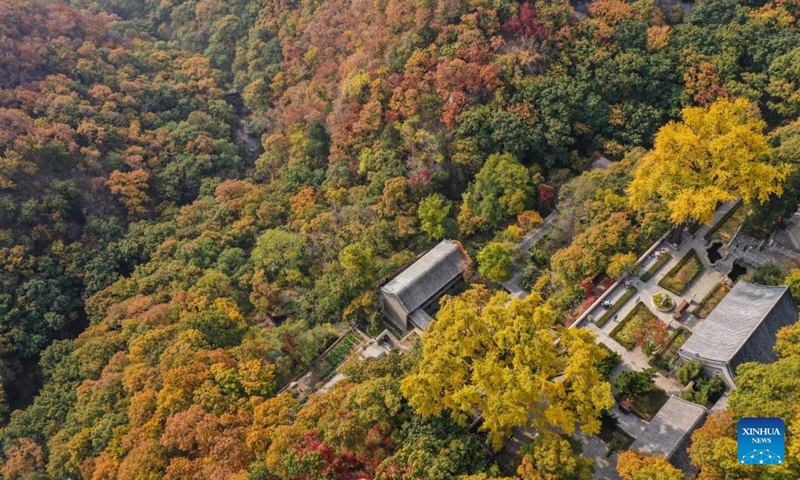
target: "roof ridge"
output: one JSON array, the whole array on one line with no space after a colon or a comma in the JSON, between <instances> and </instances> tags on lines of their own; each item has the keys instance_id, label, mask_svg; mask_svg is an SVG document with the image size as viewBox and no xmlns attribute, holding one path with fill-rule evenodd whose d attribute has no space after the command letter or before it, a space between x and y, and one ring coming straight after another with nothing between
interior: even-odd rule
<instances>
[{"instance_id":1,"label":"roof ridge","mask_svg":"<svg viewBox=\"0 0 800 480\"><path fill-rule=\"evenodd\" d=\"M674 394L670 394L670 398L673 398L685 404L687 404L694 407L698 407L702 409L708 413L708 409L703 405L698 404L685 399L679 396Z\"/></svg>"}]
</instances>

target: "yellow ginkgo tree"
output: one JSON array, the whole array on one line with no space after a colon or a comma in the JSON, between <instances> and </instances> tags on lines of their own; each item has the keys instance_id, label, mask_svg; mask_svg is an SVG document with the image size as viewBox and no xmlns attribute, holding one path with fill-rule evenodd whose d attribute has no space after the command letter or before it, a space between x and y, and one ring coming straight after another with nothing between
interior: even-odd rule
<instances>
[{"instance_id":1,"label":"yellow ginkgo tree","mask_svg":"<svg viewBox=\"0 0 800 480\"><path fill-rule=\"evenodd\" d=\"M482 412L484 422L482 428L488 432L488 443L496 449L501 447L504 439L516 426L532 426L541 432L556 428L569 435L579 423L584 433L598 433L600 426L598 419L601 411L614 405L609 384L602 379L595 366L606 354L594 341L592 334L582 329L569 329L557 324L553 311L536 292L523 300L510 298L505 292L491 294L484 286L475 285L460 295L443 299L441 310L423 338L422 356L415 370L402 381L401 388L413 408L421 415L437 415L448 413L457 421L464 423L472 413Z\"/></svg>"},{"instance_id":2,"label":"yellow ginkgo tree","mask_svg":"<svg viewBox=\"0 0 800 480\"><path fill-rule=\"evenodd\" d=\"M666 209L672 222L678 225L694 220L703 223L710 222L719 203L731 201L741 197L746 204L763 203L773 195L783 195L782 185L790 172L790 165L771 163L772 151L763 132L766 126L755 108L745 99L720 99L708 108L688 107L682 110L682 122L671 122L661 128L656 136L654 148L639 161L628 189L630 204L636 210L645 211L656 204Z\"/></svg>"}]
</instances>

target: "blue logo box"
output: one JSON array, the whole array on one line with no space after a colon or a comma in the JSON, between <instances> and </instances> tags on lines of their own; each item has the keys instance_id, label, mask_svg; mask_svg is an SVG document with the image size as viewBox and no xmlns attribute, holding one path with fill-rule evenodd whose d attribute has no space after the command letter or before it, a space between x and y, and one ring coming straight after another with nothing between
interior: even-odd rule
<instances>
[{"instance_id":1,"label":"blue logo box","mask_svg":"<svg viewBox=\"0 0 800 480\"><path fill-rule=\"evenodd\" d=\"M780 464L784 461L785 431L784 421L779 418L742 418L738 423L738 459L741 464L756 465L771 465Z\"/></svg>"}]
</instances>

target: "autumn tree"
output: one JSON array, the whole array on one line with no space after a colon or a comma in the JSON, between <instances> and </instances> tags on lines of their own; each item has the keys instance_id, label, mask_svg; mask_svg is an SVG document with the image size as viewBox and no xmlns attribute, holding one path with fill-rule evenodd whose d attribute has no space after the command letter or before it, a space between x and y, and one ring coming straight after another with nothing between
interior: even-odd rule
<instances>
[{"instance_id":1,"label":"autumn tree","mask_svg":"<svg viewBox=\"0 0 800 480\"><path fill-rule=\"evenodd\" d=\"M549 433L536 437L530 447L530 453L525 455L517 472L522 480L589 480L593 478L594 468L594 461L590 458L580 457L580 446L577 442L556 434Z\"/></svg>"},{"instance_id":2,"label":"autumn tree","mask_svg":"<svg viewBox=\"0 0 800 480\"><path fill-rule=\"evenodd\" d=\"M617 464L617 470L623 480L681 480L685 477L683 472L670 464L668 460L662 456L650 456L634 451L631 450L620 453Z\"/></svg>"},{"instance_id":3,"label":"autumn tree","mask_svg":"<svg viewBox=\"0 0 800 480\"><path fill-rule=\"evenodd\" d=\"M522 231L526 232L526 233L541 225L544 222L541 216L536 210L527 210L517 215L517 224Z\"/></svg>"},{"instance_id":4,"label":"autumn tree","mask_svg":"<svg viewBox=\"0 0 800 480\"><path fill-rule=\"evenodd\" d=\"M148 212L146 206L148 199L147 193L149 173L141 169L138 169L130 172L113 171L108 180L107 184L112 194L118 195L121 201L128 211L130 218L139 218Z\"/></svg>"},{"instance_id":5,"label":"autumn tree","mask_svg":"<svg viewBox=\"0 0 800 480\"><path fill-rule=\"evenodd\" d=\"M609 260L609 264L605 271L610 277L620 279L635 272L637 259L635 254L632 251L627 253L620 253L612 255Z\"/></svg>"},{"instance_id":6,"label":"autumn tree","mask_svg":"<svg viewBox=\"0 0 800 480\"><path fill-rule=\"evenodd\" d=\"M537 13L536 9L531 3L527 1L519 5L519 10L516 15L503 25L503 29L515 36L538 40L545 37L547 33L546 29L542 25L537 19Z\"/></svg>"},{"instance_id":7,"label":"autumn tree","mask_svg":"<svg viewBox=\"0 0 800 480\"><path fill-rule=\"evenodd\" d=\"M6 459L0 470L4 478L28 478L45 473L45 457L41 447L31 439L26 437L19 440L18 443L8 448L5 452Z\"/></svg>"},{"instance_id":8,"label":"autumn tree","mask_svg":"<svg viewBox=\"0 0 800 480\"><path fill-rule=\"evenodd\" d=\"M659 318L652 318L639 328L634 331L632 335L634 341L636 345L641 347L643 352L648 356L665 346L669 339L670 335L666 325Z\"/></svg>"},{"instance_id":9,"label":"autumn tree","mask_svg":"<svg viewBox=\"0 0 800 480\"><path fill-rule=\"evenodd\" d=\"M628 191L631 206L637 210L644 210L652 203L656 203L668 212L673 223L682 224L692 220L708 224L719 203L732 201L740 196L746 204L766 202L772 194L781 195L783 191L782 184L790 172L788 164L770 164L771 149L763 132L766 125L746 99L720 99L708 108L688 107L682 110L682 122L670 122L656 134L655 147L637 163Z\"/></svg>"},{"instance_id":10,"label":"autumn tree","mask_svg":"<svg viewBox=\"0 0 800 480\"><path fill-rule=\"evenodd\" d=\"M464 422L475 409L483 413L483 429L488 431L490 443L495 450L501 448L504 438L516 426L531 425L543 432L556 428L572 433L579 422L585 432L597 432L599 428L598 416L601 410L611 406L610 388L594 367L594 363L605 354L593 341L591 334L581 329L567 329L557 325L553 311L535 291L524 300L511 300L506 293L491 294L484 286L474 286L459 296L446 298L439 313L423 339L422 358L415 370L402 381L402 391L416 411L425 416L438 415L446 411L459 422Z\"/></svg>"}]
</instances>

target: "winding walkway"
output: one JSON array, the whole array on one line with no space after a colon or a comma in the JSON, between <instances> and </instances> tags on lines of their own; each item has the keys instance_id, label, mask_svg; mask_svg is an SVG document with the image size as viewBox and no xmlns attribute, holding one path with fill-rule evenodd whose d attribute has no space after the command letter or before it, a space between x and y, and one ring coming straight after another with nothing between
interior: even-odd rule
<instances>
[{"instance_id":1,"label":"winding walkway","mask_svg":"<svg viewBox=\"0 0 800 480\"><path fill-rule=\"evenodd\" d=\"M557 224L559 217L558 212L554 210L548 216L543 219L543 223L526 234L516 245L517 251L525 258L529 257L531 248L544 238L545 235L556 222ZM529 293L521 285L522 268L525 267L517 264L520 262L514 262L513 273L510 279L500 284L514 297L523 298Z\"/></svg>"}]
</instances>

